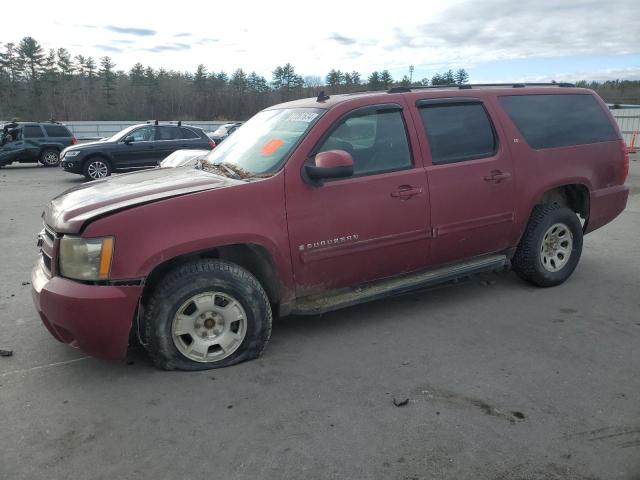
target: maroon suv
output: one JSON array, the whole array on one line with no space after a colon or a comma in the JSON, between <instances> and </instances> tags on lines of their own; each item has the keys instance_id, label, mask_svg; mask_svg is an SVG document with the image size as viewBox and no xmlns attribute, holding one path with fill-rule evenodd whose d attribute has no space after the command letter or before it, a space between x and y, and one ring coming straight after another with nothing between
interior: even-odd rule
<instances>
[{"instance_id":1,"label":"maroon suv","mask_svg":"<svg viewBox=\"0 0 640 480\"><path fill-rule=\"evenodd\" d=\"M397 89L384 92L324 96L277 105L260 112L212 152L200 167L164 168L113 177L74 188L52 200L43 214L44 228L39 237L42 255L32 273L33 299L43 322L55 338L96 356L111 359L125 358L131 333L136 334L159 368L192 370L226 366L259 356L271 335L272 315L314 314L483 271L511 266L520 277L540 287L559 285L571 275L581 256L583 236L611 221L625 208L629 189L624 186L629 161L619 131L605 104L591 91L567 85L516 85Z\"/></svg>"}]
</instances>

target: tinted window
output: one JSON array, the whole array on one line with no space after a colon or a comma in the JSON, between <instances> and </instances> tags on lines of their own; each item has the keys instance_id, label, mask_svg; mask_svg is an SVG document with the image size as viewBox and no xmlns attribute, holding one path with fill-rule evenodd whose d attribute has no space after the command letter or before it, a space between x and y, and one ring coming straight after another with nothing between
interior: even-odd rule
<instances>
[{"instance_id":1,"label":"tinted window","mask_svg":"<svg viewBox=\"0 0 640 480\"><path fill-rule=\"evenodd\" d=\"M45 133L46 131L47 136L52 137L70 137L71 135L67 128L63 126L57 125L44 125Z\"/></svg>"},{"instance_id":2,"label":"tinted window","mask_svg":"<svg viewBox=\"0 0 640 480\"><path fill-rule=\"evenodd\" d=\"M141 141L149 141L154 140L154 127L150 126L145 126L131 132L128 136L132 137L134 141L138 142Z\"/></svg>"},{"instance_id":3,"label":"tinted window","mask_svg":"<svg viewBox=\"0 0 640 480\"><path fill-rule=\"evenodd\" d=\"M180 138L185 139L189 139L198 138L198 135L192 130L181 126L180 131Z\"/></svg>"},{"instance_id":4,"label":"tinted window","mask_svg":"<svg viewBox=\"0 0 640 480\"><path fill-rule=\"evenodd\" d=\"M342 120L337 127L323 143L317 152L339 149L346 151L352 155L354 162L354 175L363 175L395 170L410 168L412 164L409 146L401 111L381 111L363 115L355 115Z\"/></svg>"},{"instance_id":5,"label":"tinted window","mask_svg":"<svg viewBox=\"0 0 640 480\"><path fill-rule=\"evenodd\" d=\"M471 103L469 104L460 104L438 105L422 107L420 111L424 129L428 138L433 164L443 164L488 157L494 155L496 150L496 141L491 123L481 103Z\"/></svg>"},{"instance_id":6,"label":"tinted window","mask_svg":"<svg viewBox=\"0 0 640 480\"><path fill-rule=\"evenodd\" d=\"M160 126L156 128L156 140L173 140L178 138L178 127Z\"/></svg>"},{"instance_id":7,"label":"tinted window","mask_svg":"<svg viewBox=\"0 0 640 480\"><path fill-rule=\"evenodd\" d=\"M25 126L23 129L23 134L25 138L38 138L43 136L40 126Z\"/></svg>"},{"instance_id":8,"label":"tinted window","mask_svg":"<svg viewBox=\"0 0 640 480\"><path fill-rule=\"evenodd\" d=\"M618 136L609 119L600 105L592 95L568 94L564 95L553 95L503 96L499 99L501 104L529 145L536 149L550 148L593 143L616 140Z\"/></svg>"}]
</instances>

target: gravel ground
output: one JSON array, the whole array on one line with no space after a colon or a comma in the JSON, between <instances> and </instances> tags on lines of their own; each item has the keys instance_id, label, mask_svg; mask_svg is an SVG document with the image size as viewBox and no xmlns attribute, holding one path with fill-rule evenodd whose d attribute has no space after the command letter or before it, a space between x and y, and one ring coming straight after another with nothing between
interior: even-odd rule
<instances>
[{"instance_id":1,"label":"gravel ground","mask_svg":"<svg viewBox=\"0 0 640 480\"><path fill-rule=\"evenodd\" d=\"M0 479L286 479L640 479L640 161L631 161L632 194L626 211L610 225L586 237L583 258L570 281L553 289L535 289L508 273L483 275L460 283L354 307L319 317L292 317L276 321L271 342L262 359L223 370L193 373L156 371L142 351L134 351L130 363L110 363L86 357L52 338L38 320L30 298L29 273L36 256L36 234L41 228L40 212L48 199L82 179L59 170L17 165L0 170L0 349L14 349L13 357L0 357Z\"/></svg>"}]
</instances>

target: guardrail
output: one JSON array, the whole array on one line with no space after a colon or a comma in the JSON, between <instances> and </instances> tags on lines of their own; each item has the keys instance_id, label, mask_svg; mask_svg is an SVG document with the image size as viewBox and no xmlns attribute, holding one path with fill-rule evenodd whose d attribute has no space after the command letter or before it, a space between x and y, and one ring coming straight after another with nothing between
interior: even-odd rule
<instances>
[{"instance_id":1,"label":"guardrail","mask_svg":"<svg viewBox=\"0 0 640 480\"><path fill-rule=\"evenodd\" d=\"M638 147L638 133L640 130L640 109L636 108L632 109L626 109L612 109L611 112L617 122L627 146L631 151Z\"/></svg>"}]
</instances>

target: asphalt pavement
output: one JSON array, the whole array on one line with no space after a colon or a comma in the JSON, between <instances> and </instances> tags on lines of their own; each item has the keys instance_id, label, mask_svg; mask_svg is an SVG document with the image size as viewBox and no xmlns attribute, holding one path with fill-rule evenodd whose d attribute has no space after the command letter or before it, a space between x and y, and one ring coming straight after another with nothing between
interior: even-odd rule
<instances>
[{"instance_id":1,"label":"asphalt pavement","mask_svg":"<svg viewBox=\"0 0 640 480\"><path fill-rule=\"evenodd\" d=\"M11 166L0 170L0 349L15 351L12 357L0 357L0 480L77 479L307 479L470 479L479 480L640 479L640 160L633 160L628 183L633 189L626 211L612 223L586 237L582 259L571 280L556 288L537 289L521 281L512 273L488 274L458 283L358 306L317 317L290 317L276 321L269 346L261 359L225 369L193 373L156 371L142 350L133 351L130 362L114 363L89 358L54 340L41 324L31 302L29 275L37 254L36 235L41 228L41 209L50 198L82 181L81 177L38 166Z\"/></svg>"}]
</instances>

